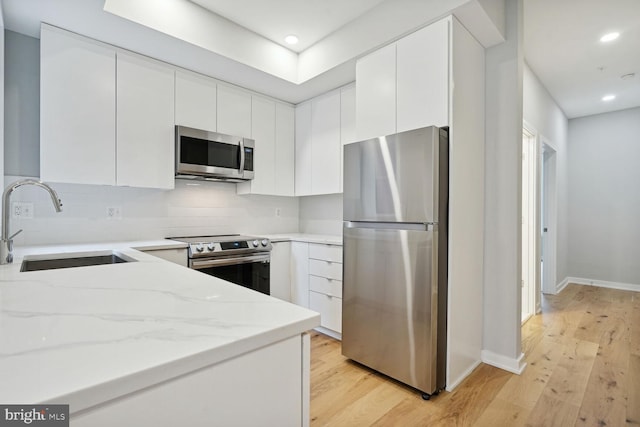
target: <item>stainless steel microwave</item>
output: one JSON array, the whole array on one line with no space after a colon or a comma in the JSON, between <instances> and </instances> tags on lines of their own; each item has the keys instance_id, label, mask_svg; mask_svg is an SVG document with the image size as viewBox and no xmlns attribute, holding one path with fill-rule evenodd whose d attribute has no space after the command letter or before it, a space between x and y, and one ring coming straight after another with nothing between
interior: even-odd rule
<instances>
[{"instance_id":1,"label":"stainless steel microwave","mask_svg":"<svg viewBox=\"0 0 640 427\"><path fill-rule=\"evenodd\" d=\"M254 158L255 142L251 139L191 128L183 126L176 126L175 130L176 140L176 152L175 172L176 178L199 179L221 181L241 182L254 179Z\"/></svg>"}]
</instances>

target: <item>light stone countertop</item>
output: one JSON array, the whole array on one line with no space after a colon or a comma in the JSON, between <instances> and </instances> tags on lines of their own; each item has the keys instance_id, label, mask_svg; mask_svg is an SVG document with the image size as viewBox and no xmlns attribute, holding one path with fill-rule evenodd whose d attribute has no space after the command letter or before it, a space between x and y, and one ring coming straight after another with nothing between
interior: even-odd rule
<instances>
[{"instance_id":1,"label":"light stone countertop","mask_svg":"<svg viewBox=\"0 0 640 427\"><path fill-rule=\"evenodd\" d=\"M319 325L319 315L314 312L169 262L134 249L164 249L186 247L182 243L160 240L152 241L15 248L15 263L0 266L0 403L67 403L73 413L158 383L237 356L309 330ZM95 251L116 250L138 261L120 264L28 272L19 272L22 256L30 254Z\"/></svg>"},{"instance_id":2,"label":"light stone countertop","mask_svg":"<svg viewBox=\"0 0 640 427\"><path fill-rule=\"evenodd\" d=\"M297 241L311 243L342 245L342 236L338 235L310 234L304 233L281 233L277 234L271 234L261 235L259 236L267 238L274 242L293 241Z\"/></svg>"}]
</instances>

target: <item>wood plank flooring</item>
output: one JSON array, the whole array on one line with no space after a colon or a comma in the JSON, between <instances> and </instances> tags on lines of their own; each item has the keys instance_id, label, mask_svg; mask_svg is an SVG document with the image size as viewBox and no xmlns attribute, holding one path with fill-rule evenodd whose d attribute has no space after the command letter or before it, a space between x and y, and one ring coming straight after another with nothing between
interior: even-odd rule
<instances>
[{"instance_id":1,"label":"wood plank flooring","mask_svg":"<svg viewBox=\"0 0 640 427\"><path fill-rule=\"evenodd\" d=\"M424 402L418 392L341 356L340 342L318 333L311 335L311 426L408 426L467 426L482 427L551 426L640 427L640 293L569 284L559 295L543 297L543 313L532 317L522 328L522 343L527 362L527 369L519 376L482 363L453 393L445 392Z\"/></svg>"}]
</instances>

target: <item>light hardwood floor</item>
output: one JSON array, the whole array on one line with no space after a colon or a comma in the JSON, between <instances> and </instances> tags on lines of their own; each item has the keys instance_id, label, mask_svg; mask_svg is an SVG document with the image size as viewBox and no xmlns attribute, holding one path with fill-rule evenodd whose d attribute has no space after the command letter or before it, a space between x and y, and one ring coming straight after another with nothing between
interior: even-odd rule
<instances>
[{"instance_id":1,"label":"light hardwood floor","mask_svg":"<svg viewBox=\"0 0 640 427\"><path fill-rule=\"evenodd\" d=\"M428 401L423 401L418 392L351 361L341 355L340 342L314 332L311 342L311 426L492 426L560 426L594 426L599 427L640 426L640 293L569 284L559 295L543 297L543 313L531 318L522 328L522 340L528 366L520 377L482 363L453 393L444 392Z\"/></svg>"}]
</instances>

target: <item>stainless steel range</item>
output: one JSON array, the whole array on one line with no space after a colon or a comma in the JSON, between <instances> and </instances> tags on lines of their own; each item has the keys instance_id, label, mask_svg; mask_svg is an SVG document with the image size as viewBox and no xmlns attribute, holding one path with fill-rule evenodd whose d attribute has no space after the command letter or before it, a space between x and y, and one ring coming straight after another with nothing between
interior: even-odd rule
<instances>
[{"instance_id":1,"label":"stainless steel range","mask_svg":"<svg viewBox=\"0 0 640 427\"><path fill-rule=\"evenodd\" d=\"M188 264L190 268L269 295L270 291L270 252L272 248L271 242L267 239L256 237L237 235L220 235L216 236L174 237L169 239L188 243Z\"/></svg>"}]
</instances>

